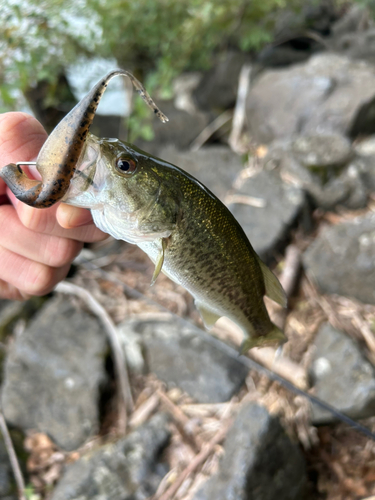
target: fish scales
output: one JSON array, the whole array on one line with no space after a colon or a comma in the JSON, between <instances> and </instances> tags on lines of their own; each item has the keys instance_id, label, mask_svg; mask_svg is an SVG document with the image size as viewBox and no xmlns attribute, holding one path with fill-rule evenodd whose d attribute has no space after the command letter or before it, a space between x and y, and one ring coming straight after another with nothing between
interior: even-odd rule
<instances>
[{"instance_id":1,"label":"fish scales","mask_svg":"<svg viewBox=\"0 0 375 500\"><path fill-rule=\"evenodd\" d=\"M91 209L94 222L99 228L117 238L136 244L146 252L155 263L152 284L161 271L188 290L193 296L206 326L211 327L220 316L227 316L242 328L246 337L240 352L255 346L278 344L286 340L284 335L270 320L262 298L266 295L285 307L286 297L278 280L256 254L241 227L227 208L200 182L182 170L116 139L100 139L90 134L89 130L101 97L113 76L122 75L129 77L139 94L163 122L168 121L139 82L128 71L119 69L111 72L99 81L93 88L58 125L51 134L38 155L36 167L43 180L30 179L17 164L9 164L1 170L0 174L18 200L37 208L46 208L61 200L72 205Z\"/></svg>"},{"instance_id":2,"label":"fish scales","mask_svg":"<svg viewBox=\"0 0 375 500\"><path fill-rule=\"evenodd\" d=\"M263 276L254 251L243 230L230 212L217 198L198 182L175 168L173 174L181 189L183 196L176 228L168 239L164 257L163 271L172 279L188 290L197 301L219 316L225 315L238 323L247 331L255 331L264 336L270 330L271 324L263 300L265 289ZM157 241L138 244L150 257L155 262L161 249Z\"/></svg>"}]
</instances>

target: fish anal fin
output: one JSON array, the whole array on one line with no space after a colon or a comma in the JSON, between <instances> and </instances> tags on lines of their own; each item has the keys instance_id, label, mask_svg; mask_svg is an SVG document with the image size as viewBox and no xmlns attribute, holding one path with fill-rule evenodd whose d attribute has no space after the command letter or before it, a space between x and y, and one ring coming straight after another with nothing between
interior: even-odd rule
<instances>
[{"instance_id":1,"label":"fish anal fin","mask_svg":"<svg viewBox=\"0 0 375 500\"><path fill-rule=\"evenodd\" d=\"M287 296L278 279L270 269L262 262L260 258L258 258L258 262L260 266L263 276L266 290L265 295L285 308L287 307Z\"/></svg>"},{"instance_id":2,"label":"fish anal fin","mask_svg":"<svg viewBox=\"0 0 375 500\"><path fill-rule=\"evenodd\" d=\"M202 318L205 327L208 329L212 328L213 326L216 322L221 316L209 310L203 303L196 300L195 299L195 304Z\"/></svg>"},{"instance_id":3,"label":"fish anal fin","mask_svg":"<svg viewBox=\"0 0 375 500\"><path fill-rule=\"evenodd\" d=\"M153 286L156 280L162 269L164 261L165 250L167 246L167 239L165 238L161 238L160 241L161 249L155 263L155 269L152 277L150 286Z\"/></svg>"},{"instance_id":4,"label":"fish anal fin","mask_svg":"<svg viewBox=\"0 0 375 500\"><path fill-rule=\"evenodd\" d=\"M241 345L239 353L244 354L250 349L256 347L264 347L273 346L277 347L281 345L287 341L287 339L283 332L275 325L273 325L271 330L266 336L250 337L246 338Z\"/></svg>"}]
</instances>

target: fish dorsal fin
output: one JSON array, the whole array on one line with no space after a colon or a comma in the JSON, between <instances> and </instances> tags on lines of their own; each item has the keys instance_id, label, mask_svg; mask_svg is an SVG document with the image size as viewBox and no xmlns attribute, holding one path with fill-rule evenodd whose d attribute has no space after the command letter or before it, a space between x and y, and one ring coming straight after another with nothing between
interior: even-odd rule
<instances>
[{"instance_id":1,"label":"fish dorsal fin","mask_svg":"<svg viewBox=\"0 0 375 500\"><path fill-rule=\"evenodd\" d=\"M265 287L266 290L265 295L285 308L287 307L287 298L285 292L280 283L278 279L268 267L263 263L258 256L258 262L260 266L264 279Z\"/></svg>"},{"instance_id":2,"label":"fish dorsal fin","mask_svg":"<svg viewBox=\"0 0 375 500\"><path fill-rule=\"evenodd\" d=\"M221 316L215 313L214 313L208 309L200 302L196 300L195 299L195 304L201 316L205 327L208 329L212 328L213 326L216 322Z\"/></svg>"}]
</instances>

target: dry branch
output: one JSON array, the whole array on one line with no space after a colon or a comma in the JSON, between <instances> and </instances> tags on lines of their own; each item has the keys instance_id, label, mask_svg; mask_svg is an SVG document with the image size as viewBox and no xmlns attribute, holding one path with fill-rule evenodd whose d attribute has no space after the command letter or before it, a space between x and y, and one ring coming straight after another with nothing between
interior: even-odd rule
<instances>
[{"instance_id":1,"label":"dry branch","mask_svg":"<svg viewBox=\"0 0 375 500\"><path fill-rule=\"evenodd\" d=\"M291 244L286 248L284 267L279 279L288 299L290 298L294 291L300 274L301 266L301 252L295 245ZM274 323L281 329L284 330L288 311L285 309L280 308L273 319Z\"/></svg>"},{"instance_id":2,"label":"dry branch","mask_svg":"<svg viewBox=\"0 0 375 500\"><path fill-rule=\"evenodd\" d=\"M191 421L178 406L173 403L161 390L157 390L157 393L162 403L166 408L173 418L178 428L182 435L193 448L195 452L199 452L202 446L202 442L201 438L193 433L190 428Z\"/></svg>"},{"instance_id":3,"label":"dry branch","mask_svg":"<svg viewBox=\"0 0 375 500\"><path fill-rule=\"evenodd\" d=\"M7 426L5 419L3 415L2 411L0 411L0 426L1 432L3 436L4 442L9 458L17 487L19 500L26 500L25 491L25 484L15 451L13 445Z\"/></svg>"},{"instance_id":4,"label":"dry branch","mask_svg":"<svg viewBox=\"0 0 375 500\"><path fill-rule=\"evenodd\" d=\"M198 136L193 142L190 147L190 150L194 152L199 150L210 137L227 122L232 119L233 114L232 110L227 110L220 115L207 126Z\"/></svg>"},{"instance_id":5,"label":"dry branch","mask_svg":"<svg viewBox=\"0 0 375 500\"><path fill-rule=\"evenodd\" d=\"M319 295L310 279L306 278L305 284L305 289L312 300L314 300L321 308L334 328L345 331L346 329L340 316L327 299L323 296ZM358 310L352 309L350 313L351 324L359 331L370 352L370 359L374 364L375 360L375 338L370 326L368 324L362 317Z\"/></svg>"},{"instance_id":6,"label":"dry branch","mask_svg":"<svg viewBox=\"0 0 375 500\"><path fill-rule=\"evenodd\" d=\"M291 296L296 286L297 281L301 268L301 252L296 245L291 244L287 247L285 255L285 259L284 268L279 279L281 284L283 287L288 298Z\"/></svg>"},{"instance_id":7,"label":"dry branch","mask_svg":"<svg viewBox=\"0 0 375 500\"><path fill-rule=\"evenodd\" d=\"M241 69L238 87L236 104L233 117L232 130L229 137L229 145L234 152L238 154L242 154L246 151L241 147L240 140L241 134L245 123L246 113L246 99L250 85L251 75L251 70L252 68L250 64L245 64Z\"/></svg>"},{"instance_id":8,"label":"dry branch","mask_svg":"<svg viewBox=\"0 0 375 500\"><path fill-rule=\"evenodd\" d=\"M278 356L275 349L271 347L265 347L261 349L254 349L249 352L249 357L292 383L299 388L305 390L309 387L307 374L305 369L298 364L286 357Z\"/></svg>"},{"instance_id":9,"label":"dry branch","mask_svg":"<svg viewBox=\"0 0 375 500\"><path fill-rule=\"evenodd\" d=\"M235 204L243 204L251 206L258 208L262 208L266 207L267 203L265 199L255 197L251 196L234 194L230 194L225 197L224 202L226 205Z\"/></svg>"},{"instance_id":10,"label":"dry branch","mask_svg":"<svg viewBox=\"0 0 375 500\"><path fill-rule=\"evenodd\" d=\"M127 424L127 411L130 415L134 407L126 365L125 357L118 338L118 333L115 325L108 314L98 301L94 298L92 294L83 288L69 282L63 281L56 286L55 291L63 293L73 294L81 298L89 308L101 321L108 336L113 355L115 368L118 379L120 389L119 394L119 422L120 432L125 433Z\"/></svg>"},{"instance_id":11,"label":"dry branch","mask_svg":"<svg viewBox=\"0 0 375 500\"><path fill-rule=\"evenodd\" d=\"M152 413L156 410L159 405L160 401L158 394L154 393L141 404L132 414L129 420L129 427L132 429L138 427L148 420Z\"/></svg>"},{"instance_id":12,"label":"dry branch","mask_svg":"<svg viewBox=\"0 0 375 500\"><path fill-rule=\"evenodd\" d=\"M265 347L260 349L251 349L248 354L248 357L270 370L283 377L290 382L301 389L305 389L308 387L306 370L303 367L287 358L282 356L276 356L276 349L269 347ZM224 340L233 342L235 345L240 346L243 339L243 333L241 328L226 317L222 317L214 327L212 331L220 338Z\"/></svg>"},{"instance_id":13,"label":"dry branch","mask_svg":"<svg viewBox=\"0 0 375 500\"><path fill-rule=\"evenodd\" d=\"M153 500L169 500L176 497L175 495L185 480L205 461L214 450L217 444L223 441L232 423L231 419L223 428L219 430L211 440L207 444L203 445L201 450L195 457L191 462L180 474L174 482L162 496L158 497L155 496Z\"/></svg>"}]
</instances>

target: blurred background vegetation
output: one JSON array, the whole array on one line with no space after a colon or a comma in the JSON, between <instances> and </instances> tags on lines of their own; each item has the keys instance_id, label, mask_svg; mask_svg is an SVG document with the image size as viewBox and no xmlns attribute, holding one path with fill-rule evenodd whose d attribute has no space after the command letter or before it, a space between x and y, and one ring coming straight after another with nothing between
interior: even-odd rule
<instances>
[{"instance_id":1,"label":"blurred background vegetation","mask_svg":"<svg viewBox=\"0 0 375 500\"><path fill-rule=\"evenodd\" d=\"M158 91L158 96L164 98L171 97L171 83L173 78L185 71L208 69L214 63L216 55L230 48L252 54L280 38L280 20L291 12L295 13L288 27L290 31L309 30L309 16L297 16L306 8L323 2L316 0L90 0L3 0L0 5L0 111L21 109L26 102L48 129L52 128L71 107L76 102L66 79L67 68L88 59L99 57L116 59L118 66L131 70L143 81L150 92ZM137 118L148 112L141 106L136 104L134 128L137 123ZM342 0L332 1L337 9L344 8L349 3ZM371 0L360 0L356 1L371 8L375 2ZM149 135L147 128L142 131L145 138ZM44 116L43 110L50 110Z\"/></svg>"}]
</instances>

